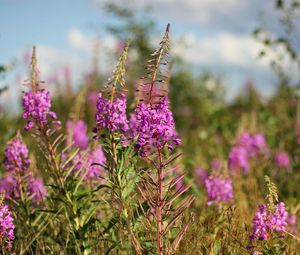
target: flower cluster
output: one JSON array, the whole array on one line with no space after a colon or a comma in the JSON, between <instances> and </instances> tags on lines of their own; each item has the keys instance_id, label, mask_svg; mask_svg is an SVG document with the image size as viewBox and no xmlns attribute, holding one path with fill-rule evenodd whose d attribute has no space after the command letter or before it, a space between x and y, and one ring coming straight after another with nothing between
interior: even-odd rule
<instances>
[{"instance_id":1,"label":"flower cluster","mask_svg":"<svg viewBox=\"0 0 300 255\"><path fill-rule=\"evenodd\" d=\"M4 165L6 170L6 174L0 179L0 192L5 193L5 198L21 198L20 190L26 189L26 195L32 199L32 200L37 202L41 201L46 194L47 193L43 183L42 179L37 179L31 175L29 169L30 163L27 146L23 142L20 136L18 134L16 137L9 141L5 150L4 155L5 153Z\"/></svg>"},{"instance_id":2,"label":"flower cluster","mask_svg":"<svg viewBox=\"0 0 300 255\"><path fill-rule=\"evenodd\" d=\"M43 179L39 178L35 178L31 176L30 175L28 179L27 177L27 195L33 200L37 202L41 202L43 200L47 193L47 191L44 185Z\"/></svg>"},{"instance_id":3,"label":"flower cluster","mask_svg":"<svg viewBox=\"0 0 300 255\"><path fill-rule=\"evenodd\" d=\"M232 200L233 198L233 192L232 183L230 179L225 179L218 177L210 177L205 180L205 184L207 191L208 196L208 200L207 204L210 205L215 204L219 204L223 202L227 202Z\"/></svg>"},{"instance_id":4,"label":"flower cluster","mask_svg":"<svg viewBox=\"0 0 300 255\"><path fill-rule=\"evenodd\" d=\"M121 131L123 133L127 131L129 129L128 122L126 114L126 98L117 98L111 102L107 99L103 98L101 93L98 94L97 107L97 112L95 117L97 124L96 122L96 127L94 128L94 132L98 132L100 130L107 129L111 132Z\"/></svg>"},{"instance_id":5,"label":"flower cluster","mask_svg":"<svg viewBox=\"0 0 300 255\"><path fill-rule=\"evenodd\" d=\"M94 180L94 179L99 177L102 170L103 170L103 166L106 160L105 156L103 152L102 147L101 145L98 145L94 150L90 149L89 151L85 152L83 151L74 157L73 162L75 165L74 171L79 171L79 175L84 177L84 181Z\"/></svg>"},{"instance_id":6,"label":"flower cluster","mask_svg":"<svg viewBox=\"0 0 300 255\"><path fill-rule=\"evenodd\" d=\"M266 154L268 151L268 147L266 143L265 138L262 134L258 134L252 135L246 132L242 132L237 139L235 146L230 150L228 164L229 169L236 171L240 169L244 171L244 173L246 173L250 170L249 159L251 157L255 157L262 154Z\"/></svg>"},{"instance_id":7,"label":"flower cluster","mask_svg":"<svg viewBox=\"0 0 300 255\"><path fill-rule=\"evenodd\" d=\"M22 99L23 111L24 109L23 116L22 114L23 119L27 120L27 122L25 126L25 130L27 131L40 124L45 125L49 124L48 123L47 117L49 116L51 119L56 120L57 118L56 113L51 111L50 112L51 104L50 91L43 89L34 93L30 91L28 92L24 92Z\"/></svg>"},{"instance_id":8,"label":"flower cluster","mask_svg":"<svg viewBox=\"0 0 300 255\"><path fill-rule=\"evenodd\" d=\"M280 168L286 168L286 169L290 167L290 160L289 156L286 152L282 151L280 151L275 154L275 161L276 165Z\"/></svg>"},{"instance_id":9,"label":"flower cluster","mask_svg":"<svg viewBox=\"0 0 300 255\"><path fill-rule=\"evenodd\" d=\"M141 156L146 156L148 151L154 148L163 149L166 144L169 150L173 150L174 145L179 145L181 142L177 135L175 128L175 124L172 113L169 109L168 104L167 98L163 97L155 106L148 104L142 103L137 106L135 110L135 118L131 118L135 121L129 125L133 130L134 137L137 137L136 148L140 150Z\"/></svg>"},{"instance_id":10,"label":"flower cluster","mask_svg":"<svg viewBox=\"0 0 300 255\"><path fill-rule=\"evenodd\" d=\"M10 211L7 205L3 204L5 205L0 205L0 238L2 246L3 247L5 247L10 250L12 247L12 243L15 237L14 234L14 229L15 227L13 223L13 219Z\"/></svg>"},{"instance_id":11,"label":"flower cluster","mask_svg":"<svg viewBox=\"0 0 300 255\"><path fill-rule=\"evenodd\" d=\"M252 135L246 132L244 132L239 135L239 136L236 143L237 146L244 147L247 151L250 157L251 156L255 156L262 153L266 153L268 151L268 147L266 144L265 138L263 134L258 134Z\"/></svg>"},{"instance_id":12,"label":"flower cluster","mask_svg":"<svg viewBox=\"0 0 300 255\"><path fill-rule=\"evenodd\" d=\"M299 234L298 233L297 224L297 219L295 215L291 213L288 213L287 220L286 218L287 222L287 228L289 232L295 235Z\"/></svg>"},{"instance_id":13,"label":"flower cluster","mask_svg":"<svg viewBox=\"0 0 300 255\"><path fill-rule=\"evenodd\" d=\"M43 200L47 193L43 180L39 178L36 178L30 175L26 175L23 179L26 186L26 196L32 200L36 202L40 202ZM5 174L0 180L0 191L1 193L5 193L5 198L13 199L20 198L20 192L18 180L16 176L14 175L9 174Z\"/></svg>"},{"instance_id":14,"label":"flower cluster","mask_svg":"<svg viewBox=\"0 0 300 255\"><path fill-rule=\"evenodd\" d=\"M87 127L86 123L82 120L78 120L76 121L68 121L66 125L67 131L70 135L71 141L68 141L68 144L69 143L73 142L75 146L76 146L81 149L87 149L88 145L88 139L89 141L87 134Z\"/></svg>"},{"instance_id":15,"label":"flower cluster","mask_svg":"<svg viewBox=\"0 0 300 255\"><path fill-rule=\"evenodd\" d=\"M248 159L248 154L246 149L242 147L233 147L230 152L229 157L228 165L229 169L235 170L237 169L241 169L245 172L248 172L250 168L249 162Z\"/></svg>"},{"instance_id":16,"label":"flower cluster","mask_svg":"<svg viewBox=\"0 0 300 255\"><path fill-rule=\"evenodd\" d=\"M267 206L263 204L259 206L259 207L252 221L253 223L253 232L250 236L250 240L251 242L257 238L260 240L266 240L268 237L269 232L275 231L281 233L284 231L287 225L287 221L288 213L285 208L285 203L281 202L274 206L275 207L273 211L270 211Z\"/></svg>"},{"instance_id":17,"label":"flower cluster","mask_svg":"<svg viewBox=\"0 0 300 255\"><path fill-rule=\"evenodd\" d=\"M7 143L6 150L5 148L4 155L5 155L4 164L6 171L10 172L23 171L27 169L30 163L30 161L28 158L28 151L27 147L22 141L19 137L15 137Z\"/></svg>"}]
</instances>

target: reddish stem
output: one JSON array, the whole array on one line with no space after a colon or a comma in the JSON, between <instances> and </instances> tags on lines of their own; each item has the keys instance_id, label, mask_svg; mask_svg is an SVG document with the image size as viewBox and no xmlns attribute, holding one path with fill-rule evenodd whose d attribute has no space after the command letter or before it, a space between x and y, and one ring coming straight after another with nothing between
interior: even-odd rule
<instances>
[{"instance_id":1,"label":"reddish stem","mask_svg":"<svg viewBox=\"0 0 300 255\"><path fill-rule=\"evenodd\" d=\"M157 221L157 246L158 254L161 255L163 254L163 250L162 229L162 218L163 202L162 204L163 196L163 175L162 158L162 154L160 149L157 145L157 149L159 158L159 168L157 169L158 177L157 203L156 207Z\"/></svg>"}]
</instances>

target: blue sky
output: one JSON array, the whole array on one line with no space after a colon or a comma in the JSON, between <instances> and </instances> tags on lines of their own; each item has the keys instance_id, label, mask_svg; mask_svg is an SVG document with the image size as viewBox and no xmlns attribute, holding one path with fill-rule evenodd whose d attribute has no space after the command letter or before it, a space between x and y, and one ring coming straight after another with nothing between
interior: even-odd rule
<instances>
[{"instance_id":1,"label":"blue sky","mask_svg":"<svg viewBox=\"0 0 300 255\"><path fill-rule=\"evenodd\" d=\"M161 0L136 0L133 5L137 8L150 5L152 9L151 15L157 23L158 31L164 32L165 24L171 23L172 31L173 53L181 55L195 70L209 69L225 76L229 94L233 95L244 86L245 81L250 79L257 83L262 93L266 95L271 93L275 79L266 61L260 61L256 58L262 46L252 38L251 33L259 23L258 14L263 11L268 22L274 26L276 18L272 1L250 0ZM101 8L105 1L101 0L0 0L0 63L8 64L17 59L15 70L1 83L15 83L26 77L23 59L25 52L29 50L33 45L37 45L41 76L45 80L49 79L67 65L71 66L74 82L78 80L82 73L86 72L90 65L93 48L93 43L96 37L100 38L101 53L99 57L102 70L109 71L112 60L106 59L103 52L113 50L118 42L105 31L105 25L114 22ZM15 94L21 89L19 85L13 84L10 94ZM119 3L128 4L130 1L118 0ZM181 40L184 44L178 44Z\"/></svg>"}]
</instances>

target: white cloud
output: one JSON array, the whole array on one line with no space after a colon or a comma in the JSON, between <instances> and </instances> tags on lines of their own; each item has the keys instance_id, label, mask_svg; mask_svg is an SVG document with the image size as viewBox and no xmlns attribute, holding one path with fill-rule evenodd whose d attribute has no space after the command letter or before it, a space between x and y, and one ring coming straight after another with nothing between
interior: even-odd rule
<instances>
[{"instance_id":1,"label":"white cloud","mask_svg":"<svg viewBox=\"0 0 300 255\"><path fill-rule=\"evenodd\" d=\"M138 1L139 6L143 6L148 5L152 7L153 12L153 16L170 23L176 26L184 26L184 29L188 29L192 27L203 31L218 31L223 30L246 33L251 32L254 28L253 26L257 25L257 15L263 10L267 11L268 17L273 10L273 2L269 1L253 0L249 1L233 0L186 0L184 1L180 0L146 0L142 1Z\"/></svg>"},{"instance_id":2,"label":"white cloud","mask_svg":"<svg viewBox=\"0 0 300 255\"><path fill-rule=\"evenodd\" d=\"M262 89L262 94L266 95L270 95L270 93L274 79L268 63L268 59L258 59L258 54L262 47L262 45L249 35L241 35L223 32L212 36L202 37L198 37L194 34L188 34L179 41L184 43L173 42L173 53L180 56L194 67L196 70L207 69L215 73L223 75L225 84L229 84L227 92L230 98L233 98L243 85L246 80L250 79Z\"/></svg>"},{"instance_id":3,"label":"white cloud","mask_svg":"<svg viewBox=\"0 0 300 255\"><path fill-rule=\"evenodd\" d=\"M69 30L69 31L67 34L67 39L70 45L71 46L77 49L84 50L90 50L91 46L91 39L84 35L80 30L73 28Z\"/></svg>"},{"instance_id":4,"label":"white cloud","mask_svg":"<svg viewBox=\"0 0 300 255\"><path fill-rule=\"evenodd\" d=\"M193 34L189 34L184 37L183 40L186 44L175 44L174 49L174 53L183 56L189 63L213 67L216 66L239 66L239 68L266 68L265 63L258 61L257 56L261 45L250 36L241 35L237 35L229 33L220 33L213 36L205 37L197 37Z\"/></svg>"}]
</instances>

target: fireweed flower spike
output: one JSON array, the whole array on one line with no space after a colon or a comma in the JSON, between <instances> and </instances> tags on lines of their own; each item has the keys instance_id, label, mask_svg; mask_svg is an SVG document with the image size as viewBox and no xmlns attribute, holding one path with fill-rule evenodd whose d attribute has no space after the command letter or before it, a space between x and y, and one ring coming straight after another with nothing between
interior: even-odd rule
<instances>
[{"instance_id":1,"label":"fireweed flower spike","mask_svg":"<svg viewBox=\"0 0 300 255\"><path fill-rule=\"evenodd\" d=\"M138 95L137 97L139 101L136 107L134 114L130 119L132 122L130 125L132 131L132 135L135 139L135 147L138 152L151 166L148 173L152 176L143 176L140 184L138 187L139 193L143 196L141 203L146 203L148 206L147 210L156 217L149 218L149 221L154 221L156 228L157 254L161 255L165 253L164 249L167 238L165 238L175 222L178 222L179 217L190 205L194 199L193 195L188 196L177 206L172 205L173 201L189 189L189 186L181 185L183 176L174 176L167 185L166 170L166 149L172 151L175 147L181 143L175 129L175 124L172 113L169 108L168 99L168 87L169 71L168 67L169 61L169 31L170 25L168 24L163 38L158 48L152 54L146 65L146 76L142 77L139 86L136 91ZM176 192L172 195L168 194L174 185ZM173 157L171 153L169 161L175 160L179 155ZM179 241L183 236L185 232L180 232ZM171 205L174 210L171 210Z\"/></svg>"},{"instance_id":2,"label":"fireweed flower spike","mask_svg":"<svg viewBox=\"0 0 300 255\"><path fill-rule=\"evenodd\" d=\"M112 133L114 141L114 133L120 133L121 138L125 138L124 133L128 131L129 127L126 113L126 109L125 86L125 67L130 41L128 41L125 47L123 52L120 57L117 65L102 92L98 93L97 106L97 112L95 116L96 122L96 126L93 131L98 134L100 130L101 131L108 130L111 135ZM107 97L103 96L106 95Z\"/></svg>"},{"instance_id":3,"label":"fireweed flower spike","mask_svg":"<svg viewBox=\"0 0 300 255\"><path fill-rule=\"evenodd\" d=\"M43 200L47 194L47 191L44 185L43 179L39 178L35 178L31 176L27 178L27 182L28 190L27 192L29 197L34 201L36 202L40 202L43 201Z\"/></svg>"},{"instance_id":4,"label":"fireweed flower spike","mask_svg":"<svg viewBox=\"0 0 300 255\"><path fill-rule=\"evenodd\" d=\"M4 164L6 171L11 172L21 171L25 171L27 170L30 163L28 156L29 155L27 146L23 143L21 138L19 134L17 136L8 142L4 152L5 157L4 160Z\"/></svg>"},{"instance_id":5,"label":"fireweed flower spike","mask_svg":"<svg viewBox=\"0 0 300 255\"><path fill-rule=\"evenodd\" d=\"M220 206L224 202L229 202L233 200L233 192L232 183L230 179L224 179L220 177L210 177L205 180L205 185L207 190L208 200L207 204L210 205L216 204Z\"/></svg>"},{"instance_id":6,"label":"fireweed flower spike","mask_svg":"<svg viewBox=\"0 0 300 255\"><path fill-rule=\"evenodd\" d=\"M277 188L275 184L272 182L268 176L265 176L265 180L268 191L267 195L265 199L266 203L259 205L258 209L252 221L253 225L253 229L252 233L249 237L250 243L247 247L250 251L254 248L253 243L256 239L260 240L260 241L268 239L272 233L277 233L282 237L286 229L288 222L287 224L288 213L285 208L285 204L282 202L278 202Z\"/></svg>"},{"instance_id":7,"label":"fireweed flower spike","mask_svg":"<svg viewBox=\"0 0 300 255\"><path fill-rule=\"evenodd\" d=\"M86 123L83 120L71 121L72 120L68 121L66 125L67 131L71 136L71 141L67 141L70 143L73 142L75 146L76 146L81 149L87 149L88 145L88 139L89 141L87 134L87 127Z\"/></svg>"},{"instance_id":8,"label":"fireweed flower spike","mask_svg":"<svg viewBox=\"0 0 300 255\"><path fill-rule=\"evenodd\" d=\"M252 135L247 132L242 132L238 137L235 144L231 149L229 155L228 164L228 168L233 171L241 170L245 173L248 173L250 169L249 159L258 157L260 155L268 155L269 149L266 143L265 138L263 134L258 134Z\"/></svg>"},{"instance_id":9,"label":"fireweed flower spike","mask_svg":"<svg viewBox=\"0 0 300 255\"><path fill-rule=\"evenodd\" d=\"M136 147L140 152L141 156L145 157L149 152L155 148L162 150L166 145L169 150L173 150L175 145L180 145L181 141L178 137L175 128L175 124L172 113L169 109L168 104L167 98L163 97L157 104L152 107L150 103L149 104L141 103L136 107L135 112L135 124L134 122L135 129L133 133L137 138Z\"/></svg>"},{"instance_id":10,"label":"fireweed flower spike","mask_svg":"<svg viewBox=\"0 0 300 255\"><path fill-rule=\"evenodd\" d=\"M264 204L260 205L252 221L253 223L253 232L250 236L250 242L253 242L256 238L259 240L266 240L271 232L274 231L280 234L282 234L285 230L287 225L287 221L288 213L285 208L285 203L281 202L274 206L275 207L273 212L269 210L267 206Z\"/></svg>"},{"instance_id":11,"label":"fireweed flower spike","mask_svg":"<svg viewBox=\"0 0 300 255\"><path fill-rule=\"evenodd\" d=\"M289 156L286 152L282 151L280 151L275 154L275 162L278 167L281 168L287 169L290 168L290 160Z\"/></svg>"},{"instance_id":12,"label":"fireweed flower spike","mask_svg":"<svg viewBox=\"0 0 300 255\"><path fill-rule=\"evenodd\" d=\"M129 129L128 122L126 114L126 98L123 97L114 99L112 102L102 96L102 92L98 94L97 107L97 112L95 117L96 119L96 127L94 128L94 132L98 132L98 131L107 129L110 133L117 132L124 133Z\"/></svg>"},{"instance_id":13,"label":"fireweed flower spike","mask_svg":"<svg viewBox=\"0 0 300 255\"><path fill-rule=\"evenodd\" d=\"M85 152L80 152L79 154L75 156L73 160L72 160L75 165L74 171L79 171L79 175L84 177L84 181L93 181L97 182L97 179L104 170L103 166L106 160L103 150L101 145L99 145L94 149L89 149L87 153Z\"/></svg>"},{"instance_id":14,"label":"fireweed flower spike","mask_svg":"<svg viewBox=\"0 0 300 255\"><path fill-rule=\"evenodd\" d=\"M15 227L13 221L12 214L7 205L1 203L0 208L0 242L2 246L3 251L4 250L6 249L11 250L14 238L15 238L14 233L14 229Z\"/></svg>"},{"instance_id":15,"label":"fireweed flower spike","mask_svg":"<svg viewBox=\"0 0 300 255\"><path fill-rule=\"evenodd\" d=\"M229 157L228 164L229 169L236 171L236 170L241 169L242 169L244 173L247 173L249 171L250 167L248 160L248 154L246 149L242 147L233 147L230 151Z\"/></svg>"},{"instance_id":16,"label":"fireweed flower spike","mask_svg":"<svg viewBox=\"0 0 300 255\"><path fill-rule=\"evenodd\" d=\"M4 160L4 164L6 172L4 176L0 181L0 192L5 192L5 197L8 198L14 198L12 199L20 198L23 192L23 189L26 189L27 193L26 194L33 200L37 202L41 201L46 194L46 190L41 179L37 179L32 176L29 168L30 164L28 149L26 145L23 141L19 131L16 136L8 142L4 152L5 157Z\"/></svg>"},{"instance_id":17,"label":"fireweed flower spike","mask_svg":"<svg viewBox=\"0 0 300 255\"><path fill-rule=\"evenodd\" d=\"M23 112L22 117L27 121L25 126L25 130L28 131L34 127L42 128L44 126L48 124L48 117L53 120L57 119L56 113L50 110L51 106L51 100L49 91L45 89L39 89L37 78L36 67L36 60L35 47L33 48L32 61L31 63L32 67L32 72L30 85L32 90L24 93L22 99ZM59 124L59 122L56 123Z\"/></svg>"},{"instance_id":18,"label":"fireweed flower spike","mask_svg":"<svg viewBox=\"0 0 300 255\"><path fill-rule=\"evenodd\" d=\"M287 220L287 228L290 233L296 235L298 234L297 224L297 220L296 215L292 214L293 213L288 213Z\"/></svg>"}]
</instances>

